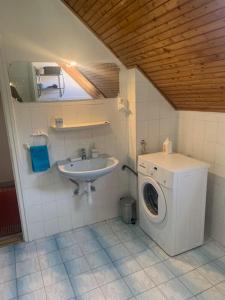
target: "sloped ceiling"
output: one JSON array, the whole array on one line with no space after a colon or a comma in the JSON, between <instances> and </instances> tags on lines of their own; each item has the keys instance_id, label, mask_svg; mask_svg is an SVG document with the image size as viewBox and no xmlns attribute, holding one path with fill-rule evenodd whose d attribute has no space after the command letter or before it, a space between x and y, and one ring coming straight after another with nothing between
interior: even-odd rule
<instances>
[{"instance_id":1,"label":"sloped ceiling","mask_svg":"<svg viewBox=\"0 0 225 300\"><path fill-rule=\"evenodd\" d=\"M113 63L97 63L99 64L94 64L89 66L89 68L81 66L77 67L80 72L95 86L98 88L105 98L115 98L118 96L119 90L119 69L117 65Z\"/></svg>"},{"instance_id":2,"label":"sloped ceiling","mask_svg":"<svg viewBox=\"0 0 225 300\"><path fill-rule=\"evenodd\" d=\"M158 88L175 108L182 110L225 111L225 0L112 0L64 0L64 2L114 53L128 68L139 67L142 71Z\"/></svg>"}]
</instances>

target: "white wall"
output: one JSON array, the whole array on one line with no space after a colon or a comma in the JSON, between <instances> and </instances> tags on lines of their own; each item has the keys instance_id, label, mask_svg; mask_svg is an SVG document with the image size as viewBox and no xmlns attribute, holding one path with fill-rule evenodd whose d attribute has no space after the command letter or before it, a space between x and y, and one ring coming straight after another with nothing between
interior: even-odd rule
<instances>
[{"instance_id":1,"label":"white wall","mask_svg":"<svg viewBox=\"0 0 225 300\"><path fill-rule=\"evenodd\" d=\"M3 109L1 99L0 97L0 140L1 144L0 153L1 153L0 158L0 183L9 182L14 180L13 177L13 175L11 161L9 150L8 140L6 130L4 117L3 113Z\"/></svg>"},{"instance_id":2,"label":"white wall","mask_svg":"<svg viewBox=\"0 0 225 300\"><path fill-rule=\"evenodd\" d=\"M166 100L162 95L154 86L141 72L137 70L136 73L136 98L137 138L137 153L141 155L141 148L140 144L141 140L145 140L147 144L147 152L155 152L162 151L162 145L165 139L169 136L173 143L174 151L176 148L176 141L177 119L177 113L174 109Z\"/></svg>"},{"instance_id":3,"label":"white wall","mask_svg":"<svg viewBox=\"0 0 225 300\"><path fill-rule=\"evenodd\" d=\"M68 62L75 61L81 64L85 64L103 61L119 63L118 59L87 29L79 19L75 17L73 13L63 4L61 0L20 0L18 6L15 0L9 0L5 1L0 1L0 33L4 35L6 44L6 52L8 61L22 60L35 61L55 61Z\"/></svg>"},{"instance_id":4,"label":"white wall","mask_svg":"<svg viewBox=\"0 0 225 300\"><path fill-rule=\"evenodd\" d=\"M141 155L141 148L140 143L143 138L147 144L147 152L150 153L162 151L162 144L168 135L173 142L174 151L176 150L177 124L177 113L150 81L137 69L132 70L129 70L128 85L128 95L130 110L130 114L128 119L129 127L129 161L132 167L137 168L137 158L140 153ZM129 185L131 193L137 199L137 185L136 178L131 174L129 178Z\"/></svg>"},{"instance_id":5,"label":"white wall","mask_svg":"<svg viewBox=\"0 0 225 300\"><path fill-rule=\"evenodd\" d=\"M125 162L128 149L127 124L125 115L118 113L116 99L105 101L95 100L84 102L73 103L25 104L15 103L16 120L20 145L19 162L23 174L22 181L25 209L28 224L29 236L31 240L37 238L84 225L93 223L101 220L118 216L118 203L120 197L128 192L127 174L121 171L121 164ZM48 132L51 145L49 149L52 165L58 160L73 156L78 156L78 150L83 147L87 149L94 143L102 153L107 153L113 155L119 159L121 163L117 170L110 174L97 180L94 184L96 187L96 191L93 195L93 201L92 205L88 204L86 196L81 197L73 196L74 185L59 175L55 165L49 172L39 173L32 173L30 163L29 153L23 146L24 143L36 143L30 138L30 134L38 129ZM108 120L112 122L110 127L77 131L63 132L59 132L49 129L52 120L55 115L62 116L67 123L84 121Z\"/></svg>"},{"instance_id":6,"label":"white wall","mask_svg":"<svg viewBox=\"0 0 225 300\"><path fill-rule=\"evenodd\" d=\"M50 154L52 162L76 154L76 150L81 147L88 147L93 141L102 152L107 152L119 158L121 163L126 162L129 148L129 163L136 167L139 142L141 138L146 139L150 151L160 151L162 140L169 134L173 139L175 128L169 124L175 124L176 114L166 101L138 70L130 70L129 75L129 83L128 87L130 108L131 112L129 116L118 112L115 99L102 102L94 101L75 103L32 103L22 104L14 102L14 107L19 145L19 151L18 155L21 175L25 212L30 240L98 221L118 215L118 201L120 196L128 191L127 173L119 170L95 182L97 188L92 207L84 199L74 198L72 194L74 186L67 180L59 176L55 167L47 173L35 174L31 172L28 152L24 149L23 144L33 142L30 138L30 134L36 130L44 130L49 133L51 145ZM54 61L65 62L76 61L83 64L105 61L119 63L117 59L59 0L21 0L15 10L15 0L8 0L0 3L0 29L4 36L7 58L8 62L15 61ZM64 117L65 122L83 122L91 120L107 119L111 121L111 127L77 132L55 133L48 128L55 115ZM121 71L120 78L120 92L122 97L127 97L127 70L120 64ZM136 195L136 177L134 183L130 182L130 191Z\"/></svg>"},{"instance_id":7,"label":"white wall","mask_svg":"<svg viewBox=\"0 0 225 300\"><path fill-rule=\"evenodd\" d=\"M83 225L96 222L119 214L118 207L119 197L128 191L127 172L121 172L119 167L115 172L99 180L96 184L97 189L92 206L88 205L85 199L73 198L73 184L58 175L55 168L45 173L35 174L31 172L28 151L24 149L23 144L28 142L33 143L29 135L36 130L44 130L49 132L51 145L50 152L52 163L59 159L63 159L76 154L78 148L89 147L92 142L103 152L115 155L122 163L126 162L128 150L128 136L126 116L118 112L116 98L111 100L83 102L71 102L62 104L50 103L32 103L22 104L14 102L14 108L19 146L19 160L26 219L30 240ZM121 69L121 96L126 98L126 70L117 59L59 0L21 0L15 10L15 0L0 1L0 34L3 34L7 62L18 61L54 61L67 63L73 61L84 64L107 61L117 63ZM65 122L86 122L90 120L100 120L107 119L111 121L111 127L77 132L55 133L49 130L50 123L55 115L64 117Z\"/></svg>"},{"instance_id":8,"label":"white wall","mask_svg":"<svg viewBox=\"0 0 225 300\"><path fill-rule=\"evenodd\" d=\"M178 143L178 151L185 154L207 162L210 164L208 184L206 220L206 234L212 236L224 245L225 245L225 113L191 112L179 112Z\"/></svg>"}]
</instances>

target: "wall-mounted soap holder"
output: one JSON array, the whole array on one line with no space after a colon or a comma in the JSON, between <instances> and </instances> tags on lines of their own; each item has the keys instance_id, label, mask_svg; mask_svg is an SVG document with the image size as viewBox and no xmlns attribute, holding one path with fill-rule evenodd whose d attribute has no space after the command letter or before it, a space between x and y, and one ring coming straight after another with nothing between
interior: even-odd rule
<instances>
[{"instance_id":1,"label":"wall-mounted soap holder","mask_svg":"<svg viewBox=\"0 0 225 300\"><path fill-rule=\"evenodd\" d=\"M49 138L48 134L42 131L38 131L33 133L30 135L30 136L34 138L37 137L44 137L46 140L46 145L48 146L50 145ZM30 144L26 143L27 144L24 144L25 149L30 150Z\"/></svg>"}]
</instances>

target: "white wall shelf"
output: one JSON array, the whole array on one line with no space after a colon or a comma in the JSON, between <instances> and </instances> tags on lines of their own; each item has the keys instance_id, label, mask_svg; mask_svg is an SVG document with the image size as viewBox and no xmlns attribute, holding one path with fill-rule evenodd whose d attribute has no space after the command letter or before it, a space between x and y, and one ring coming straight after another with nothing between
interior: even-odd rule
<instances>
[{"instance_id":1,"label":"white wall shelf","mask_svg":"<svg viewBox=\"0 0 225 300\"><path fill-rule=\"evenodd\" d=\"M109 126L110 124L110 122L108 121L98 121L100 122L96 122L80 123L76 123L68 125L64 125L63 127L57 127L54 125L51 126L52 129L56 131L62 131L77 130L89 128L100 127L105 126Z\"/></svg>"}]
</instances>

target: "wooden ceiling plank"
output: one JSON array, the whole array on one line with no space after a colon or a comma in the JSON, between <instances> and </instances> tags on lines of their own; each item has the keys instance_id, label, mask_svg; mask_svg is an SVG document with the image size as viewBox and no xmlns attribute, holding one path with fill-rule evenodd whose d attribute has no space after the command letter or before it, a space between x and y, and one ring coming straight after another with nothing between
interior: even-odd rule
<instances>
[{"instance_id":1,"label":"wooden ceiling plank","mask_svg":"<svg viewBox=\"0 0 225 300\"><path fill-rule=\"evenodd\" d=\"M176 76L161 77L157 76L158 77L152 76L151 75L152 80L157 81L157 83L170 82L176 81L181 79L179 78L182 78L182 80L196 80L207 79L214 78L212 79L221 78L225 78L225 70L222 72L209 73L199 74L189 74L191 75L185 74L186 75L181 74Z\"/></svg>"},{"instance_id":2,"label":"wooden ceiling plank","mask_svg":"<svg viewBox=\"0 0 225 300\"><path fill-rule=\"evenodd\" d=\"M110 44L114 47L120 47L120 44L126 43L130 46L129 41L132 45L132 39L137 39L145 32L158 26L156 24L163 24L167 15L169 20L171 20L174 15L174 11L178 11L177 7L175 6L176 0L170 0L164 3L163 3L154 10L147 11L145 15L140 16L140 11L138 11L133 17L132 23L128 19L124 20L122 24L118 24L109 32L100 35L104 42ZM174 5L169 9L167 8L167 4L172 2ZM181 0L180 5L187 3L187 0ZM172 15L168 15L169 10ZM145 29L143 33L143 28ZM199 0L202 1L204 0Z\"/></svg>"},{"instance_id":3,"label":"wooden ceiling plank","mask_svg":"<svg viewBox=\"0 0 225 300\"><path fill-rule=\"evenodd\" d=\"M163 68L154 72L150 74L156 78L159 77L176 76L180 74L184 76L186 72L186 76L190 74L192 75L195 74L203 74L211 72L214 73L224 71L224 59L221 65L219 66L215 65L215 66L206 63L204 64L199 63L196 59L196 63L195 65L189 61L190 65L186 64L179 63L179 62L164 70ZM151 67L147 68L147 67L142 66L147 72L151 72ZM201 60L208 57L200 57ZM224 57L224 53L223 52L223 57Z\"/></svg>"},{"instance_id":4,"label":"wooden ceiling plank","mask_svg":"<svg viewBox=\"0 0 225 300\"><path fill-rule=\"evenodd\" d=\"M191 19L195 19L205 13L203 9L205 2L204 0L196 1L192 0L192 1L185 2L180 4L179 9L178 8L157 16L153 21L149 22L144 26L134 32L128 33L123 37L117 40L113 40L111 44L115 49L121 51L128 48L133 44L133 39L139 43L139 49L142 42L144 45L147 40L156 36L160 33L168 32L167 31L177 27L177 26L182 25L189 22L189 18L183 16L191 15ZM197 7L196 11L199 13L194 15L192 14L195 10L195 6ZM174 24L174 20L178 21ZM106 39L105 42L109 42Z\"/></svg>"},{"instance_id":5,"label":"wooden ceiling plank","mask_svg":"<svg viewBox=\"0 0 225 300\"><path fill-rule=\"evenodd\" d=\"M220 57L219 59L210 60L210 59L203 61L198 61L192 62L192 63L186 60L180 61L175 63L163 64L158 64L154 66L149 67L145 65L146 73L147 72L151 72L151 74L164 72L169 71L182 69L186 67L200 68L205 67L209 68L219 66L223 66L225 62L225 56L224 58ZM141 69L144 65L140 65L140 67Z\"/></svg>"},{"instance_id":6,"label":"wooden ceiling plank","mask_svg":"<svg viewBox=\"0 0 225 300\"><path fill-rule=\"evenodd\" d=\"M224 80L219 80L222 78L200 78L196 79L187 79L183 81L180 80L182 79L163 81L157 81L157 85L162 88L174 86L176 87L179 86L181 87L186 85L188 84L193 87L196 86L210 84L216 84L216 86L225 84ZM154 79L151 80L155 81ZM179 82L179 84L176 83Z\"/></svg>"},{"instance_id":7,"label":"wooden ceiling plank","mask_svg":"<svg viewBox=\"0 0 225 300\"><path fill-rule=\"evenodd\" d=\"M142 50L139 49L136 50L135 43L130 52L129 50L129 57L127 54L126 56L129 61L134 60L136 56L144 58L148 56L148 55L152 57L157 56L161 54L166 54L173 53L176 51L184 51L185 49L189 49L193 47L197 47L204 46L207 42L207 45L215 43L223 38L224 38L224 27L220 28L222 29L211 30L203 34L198 35L190 38L184 39L180 41L175 43L171 43L170 45L164 47L160 47L153 49L152 50L153 47L149 45L146 48L144 44ZM125 53L122 51L119 52L121 56ZM219 30L220 34L217 34Z\"/></svg>"},{"instance_id":8,"label":"wooden ceiling plank","mask_svg":"<svg viewBox=\"0 0 225 300\"><path fill-rule=\"evenodd\" d=\"M105 0L98 0L96 1L95 1L91 8L90 10L90 8L86 10L83 12L79 11L79 14L85 22L90 22L90 20L96 13L97 12L104 7L105 3ZM111 1L108 1L109 4L112 9L112 6Z\"/></svg>"},{"instance_id":9,"label":"wooden ceiling plank","mask_svg":"<svg viewBox=\"0 0 225 300\"><path fill-rule=\"evenodd\" d=\"M198 1L190 1L182 6L180 6L180 10L177 12L179 17L174 16L172 12L170 12L166 15L161 16L160 18L144 27L143 26L142 32L138 31L136 32L137 38L136 36L135 40L137 44L134 49L142 49L142 51L145 51L145 46L146 41L151 38L151 42L154 37L156 37L156 43L162 36L162 34L166 34L169 31L182 25L190 25L195 20L216 10L216 6L210 6L211 2L207 3L203 0L202 2ZM115 49L120 51L120 54L132 45L133 45L134 36L130 41L126 40L120 39L120 45L111 44ZM218 5L217 5L219 10L222 7L221 0ZM196 9L194 5L198 7Z\"/></svg>"},{"instance_id":10,"label":"wooden ceiling plank","mask_svg":"<svg viewBox=\"0 0 225 300\"><path fill-rule=\"evenodd\" d=\"M85 4L82 5L77 11L80 16L84 16L88 11L94 7L98 0L85 0Z\"/></svg>"},{"instance_id":11,"label":"wooden ceiling plank","mask_svg":"<svg viewBox=\"0 0 225 300\"><path fill-rule=\"evenodd\" d=\"M168 87L183 87L188 86L188 85L193 87L193 86L197 87L198 86L200 88L204 88L205 85L208 85L208 87L217 87L221 86L225 87L225 81L223 80L218 80L220 79L215 80L211 79L213 80L206 80L192 81L188 81L172 83L157 83L158 87L162 89Z\"/></svg>"},{"instance_id":12,"label":"wooden ceiling plank","mask_svg":"<svg viewBox=\"0 0 225 300\"><path fill-rule=\"evenodd\" d=\"M140 2L140 4L136 1L133 5L131 14L124 13L126 14L121 18L112 26L108 27L102 26L100 31L99 29L99 33L102 39L106 40L115 35L118 40L118 33L125 30L128 34L129 27L133 32L134 28L142 27L146 23L145 19L151 20L152 22L157 15L161 15L165 13L165 5L171 1L171 0L153 0L151 1L147 0L149 1ZM184 1L188 1L186 0L181 0Z\"/></svg>"},{"instance_id":13,"label":"wooden ceiling plank","mask_svg":"<svg viewBox=\"0 0 225 300\"><path fill-rule=\"evenodd\" d=\"M225 67L224 65L220 67L202 68L198 65L197 65L193 68L192 68L189 66L182 68L184 69L180 68L172 69L168 71L162 72L161 71L157 73L157 72L151 74L151 77L156 79L154 80L161 79L172 78L178 76L189 76L193 75L195 76L197 75L214 74L213 76L218 73L218 74L221 73L225 72Z\"/></svg>"},{"instance_id":14,"label":"wooden ceiling plank","mask_svg":"<svg viewBox=\"0 0 225 300\"><path fill-rule=\"evenodd\" d=\"M166 65L172 66L174 64L179 63L179 65L186 62L186 65L191 63L192 61L194 64L197 62L201 64L204 64L216 61L219 59L223 59L223 56L224 50L222 46L218 47L214 46L216 47L211 47L207 53L203 55L201 52L204 52L202 51L195 52L184 54L178 55L174 57L168 55L165 59L157 60L150 57L141 61L136 61L135 65L144 66L146 69L151 68L154 70L154 67L158 67L160 61L160 67L165 66L166 68ZM130 68L134 66L134 63L126 63L127 67ZM216 52L216 50L218 50L221 52Z\"/></svg>"},{"instance_id":15,"label":"wooden ceiling plank","mask_svg":"<svg viewBox=\"0 0 225 300\"><path fill-rule=\"evenodd\" d=\"M207 88L203 85L200 89L199 86L178 86L168 87L164 88L164 91L167 96L168 96L172 93L177 92L183 92L184 95L193 93L198 91L200 93L203 91L209 93L209 94L214 91L216 93L223 92L225 89L225 87L223 86L218 85L210 86Z\"/></svg>"},{"instance_id":16,"label":"wooden ceiling plank","mask_svg":"<svg viewBox=\"0 0 225 300\"><path fill-rule=\"evenodd\" d=\"M208 57L205 57L204 60L201 60L192 62L185 60L177 62L171 63L161 63L154 66L149 66L145 65L146 73L147 72L151 72L152 74L161 72L165 72L169 70L178 70L181 68L189 67L198 68L196 67L202 68L200 67L205 67L209 68L215 66L223 66L225 61L225 56L224 58L220 56L219 59L213 59L216 57L214 56L212 60L212 55ZM144 65L140 64L140 68L142 68Z\"/></svg>"},{"instance_id":17,"label":"wooden ceiling plank","mask_svg":"<svg viewBox=\"0 0 225 300\"><path fill-rule=\"evenodd\" d=\"M110 14L114 14L114 10L116 10L116 7L119 7L121 2L120 0L113 0L107 1L103 0L104 4L103 3L102 5L100 0L99 3L98 7L94 8L96 9L90 10L89 14L83 19L86 20L88 22L92 29L96 31L96 25L101 20L105 18L105 22L107 22L107 18L106 17L110 18ZM128 2L128 0L125 1Z\"/></svg>"},{"instance_id":18,"label":"wooden ceiling plank","mask_svg":"<svg viewBox=\"0 0 225 300\"><path fill-rule=\"evenodd\" d=\"M186 104L194 106L192 107L197 107L201 108L203 107L207 108L208 106L220 108L225 108L225 101L223 98L218 104L218 98L217 101L207 101L207 97L204 101L199 102L199 100L194 100L188 99L180 101L177 98L176 103L178 105Z\"/></svg>"},{"instance_id":19,"label":"wooden ceiling plank","mask_svg":"<svg viewBox=\"0 0 225 300\"><path fill-rule=\"evenodd\" d=\"M80 8L84 5L85 5L85 1L83 0L74 0L72 6L72 8L78 12ZM65 1L66 3L66 0Z\"/></svg>"},{"instance_id":20,"label":"wooden ceiling plank","mask_svg":"<svg viewBox=\"0 0 225 300\"><path fill-rule=\"evenodd\" d=\"M196 102L200 105L208 103L212 104L210 105L218 103L218 100L223 101L225 106L225 97L224 95L219 97L210 98L210 101L208 101L208 96L203 97L201 98L192 96L188 97L188 95L185 97L179 97L173 96L174 102L175 100L177 104L179 102L181 103L185 101Z\"/></svg>"},{"instance_id":21,"label":"wooden ceiling plank","mask_svg":"<svg viewBox=\"0 0 225 300\"><path fill-rule=\"evenodd\" d=\"M92 28L96 31L98 31L98 34L101 35L105 32L110 30L116 26L117 26L119 22L120 22L137 10L137 2L140 7L141 3L144 6L147 1L149 2L153 0L149 0L138 3L137 0L129 0L124 2L119 1L119 3L113 7L111 11L106 12L102 17L101 19L96 20L96 23L92 25ZM161 0L158 2L164 1L164 2L169 0ZM121 8L122 5L122 10Z\"/></svg>"},{"instance_id":22,"label":"wooden ceiling plank","mask_svg":"<svg viewBox=\"0 0 225 300\"><path fill-rule=\"evenodd\" d=\"M223 72L225 69L225 65L223 62L220 66L206 65L201 65L199 64L193 65L179 66L163 70L155 71L156 72L151 72L151 76L155 76L155 78L159 77L163 78L163 77L167 78L167 76L171 76L179 74L198 74L198 73L202 74L206 74L210 72L213 73L219 72Z\"/></svg>"},{"instance_id":23,"label":"wooden ceiling plank","mask_svg":"<svg viewBox=\"0 0 225 300\"><path fill-rule=\"evenodd\" d=\"M225 99L222 99L220 102L220 104L218 104L218 99L215 101L206 101L207 97L204 102L204 100L199 102L198 98L197 100L192 99L192 100L187 98L186 100L181 101L180 102L178 98L176 101L176 105L180 106L187 105L191 106L193 108L203 108L203 107L207 108L212 107L219 109L225 109Z\"/></svg>"},{"instance_id":24,"label":"wooden ceiling plank","mask_svg":"<svg viewBox=\"0 0 225 300\"><path fill-rule=\"evenodd\" d=\"M168 57L172 55L173 51L171 51L167 50L167 47L171 44L176 43L177 41L181 42L181 41L189 39L192 35L196 36L194 37L203 35L206 31L212 31L216 29L218 29L225 28L225 16L224 18L225 12L225 7L221 12L221 17L223 14L222 18L218 20L218 18L214 16L216 20L203 26L197 26L195 29L188 32L187 31L180 33L175 36L168 36L168 38L159 42L155 43L155 47L157 44L158 48L162 48L166 50L164 55L167 55ZM130 59L128 55L124 55L124 60L125 58L126 62L132 65L134 62L138 63L137 58L135 61L135 58L131 59ZM143 64L144 60L144 58L143 60L141 56L142 62ZM123 56L120 52L120 56L122 57ZM138 54L136 57L138 58Z\"/></svg>"},{"instance_id":25,"label":"wooden ceiling plank","mask_svg":"<svg viewBox=\"0 0 225 300\"><path fill-rule=\"evenodd\" d=\"M74 3L74 0L67 0L65 1L68 6L73 7Z\"/></svg>"},{"instance_id":26,"label":"wooden ceiling plank","mask_svg":"<svg viewBox=\"0 0 225 300\"><path fill-rule=\"evenodd\" d=\"M204 93L204 92L203 90L201 95L194 93L187 93L186 95L182 94L167 94L174 99L178 98L180 99L188 97L197 99L201 98L199 99L205 98L205 97L209 99L209 95L208 93ZM223 99L225 97L225 93L221 94L212 94L210 95L210 99Z\"/></svg>"},{"instance_id":27,"label":"wooden ceiling plank","mask_svg":"<svg viewBox=\"0 0 225 300\"><path fill-rule=\"evenodd\" d=\"M138 55L137 53L136 61L134 57L132 61L131 62L130 58L127 58L131 64L135 62L135 63L139 63L139 59L143 64L147 58L151 57L151 61L159 61L170 58L175 57L179 57L177 56L193 53L202 53L206 52L210 49L214 49L219 46L223 46L225 43L225 36L221 38L212 39L208 41L201 41L201 35L199 39L200 40L198 44L192 45L191 42L189 46L185 46L176 50L171 51L167 50L164 49L166 48L160 48L160 51L156 52L157 51L148 52L147 51L145 55ZM185 44L188 43L187 39Z\"/></svg>"},{"instance_id":28,"label":"wooden ceiling plank","mask_svg":"<svg viewBox=\"0 0 225 300\"><path fill-rule=\"evenodd\" d=\"M190 64L192 63L195 64L197 63L202 64L210 62L217 61L221 59L224 60L225 58L224 51L225 49L222 49L222 52L216 52L217 47L214 48L215 52L202 56L198 55L198 54L193 52L193 53L176 57L170 57L165 60L161 60L160 63L162 65L169 65L173 63L179 63L186 62ZM150 59L145 61L144 63L138 64L140 66L147 69L158 65L159 63L159 61L151 61L151 57ZM130 64L132 65L128 65L128 67L132 67L134 65Z\"/></svg>"}]
</instances>

